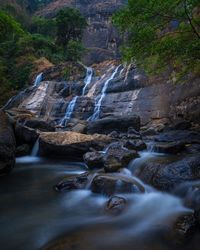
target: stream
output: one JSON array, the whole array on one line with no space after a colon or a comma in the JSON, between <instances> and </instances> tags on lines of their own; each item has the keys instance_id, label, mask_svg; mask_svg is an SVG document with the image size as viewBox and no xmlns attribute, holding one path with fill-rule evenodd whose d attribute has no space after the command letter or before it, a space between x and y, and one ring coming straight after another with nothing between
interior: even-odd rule
<instances>
[{"instance_id":1,"label":"stream","mask_svg":"<svg viewBox=\"0 0 200 250\"><path fill-rule=\"evenodd\" d=\"M159 236L159 232L179 215L191 212L183 206L181 200L171 195L156 191L152 188L145 185L141 182L146 191L144 194L122 194L130 202L127 209L122 215L114 217L108 216L103 209L108 198L101 195L94 194L89 190L82 190L58 193L52 187L62 179L78 174L83 173L87 170L83 163L74 163L59 161L49 160L33 156L24 157L17 158L17 164L11 175L1 179L0 186L1 197L0 202L0 207L1 211L0 216L1 231L0 244L2 250L35 250L40 249L48 243L62 235L67 235L61 244L67 245L67 249L148 249L172 249L172 246L168 244L166 240ZM132 178L131 171L150 158L169 157L166 155L160 154L156 154L152 152L141 152L141 158L137 159L129 164L128 169L124 169L121 174ZM64 248L47 248L50 249L66 249Z\"/></svg>"}]
</instances>

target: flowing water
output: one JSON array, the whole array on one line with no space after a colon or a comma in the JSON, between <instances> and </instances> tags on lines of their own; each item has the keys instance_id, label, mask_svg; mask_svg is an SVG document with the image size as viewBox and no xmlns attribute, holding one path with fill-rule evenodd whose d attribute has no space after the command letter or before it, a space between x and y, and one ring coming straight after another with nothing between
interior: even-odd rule
<instances>
[{"instance_id":1,"label":"flowing water","mask_svg":"<svg viewBox=\"0 0 200 250\"><path fill-rule=\"evenodd\" d=\"M85 85L82 91L82 95L83 97L86 93L86 90L88 86L91 82L93 74L93 69L90 67L86 67L87 72L86 70L86 76L84 81Z\"/></svg>"},{"instance_id":2,"label":"flowing water","mask_svg":"<svg viewBox=\"0 0 200 250\"><path fill-rule=\"evenodd\" d=\"M71 101L67 107L64 118L61 120L60 125L62 126L66 126L67 120L68 122L71 118L76 104L78 97L79 96L75 96Z\"/></svg>"},{"instance_id":3,"label":"flowing water","mask_svg":"<svg viewBox=\"0 0 200 250\"><path fill-rule=\"evenodd\" d=\"M43 78L43 73L39 73L41 74L38 74L35 80L34 84L35 86L39 86Z\"/></svg>"},{"instance_id":4,"label":"flowing water","mask_svg":"<svg viewBox=\"0 0 200 250\"><path fill-rule=\"evenodd\" d=\"M140 167L141 162L150 159L148 158L169 157L149 152L142 152L139 163L136 159L129 165L128 169L124 169L118 174L120 178L127 178L140 183L145 189L144 194L122 194L128 200L128 207L120 216L108 216L105 212L104 207L108 198L101 195L93 194L89 189L92 179L95 175L90 179L86 189L68 192L57 193L52 187L62 179L88 171L83 163L73 163L48 160L34 156L17 158L17 164L11 175L6 177L1 178L0 187L1 196L0 203L0 221L1 225L0 234L0 245L2 250L37 250L58 237L64 235L59 244L63 247L55 249L83 249L88 250L105 249L124 249L169 250L173 248L160 238L159 233L174 220L177 216L191 211L183 206L180 199L174 196L156 191L152 188L144 184L132 175L132 170L136 167Z\"/></svg>"},{"instance_id":5,"label":"flowing water","mask_svg":"<svg viewBox=\"0 0 200 250\"><path fill-rule=\"evenodd\" d=\"M121 65L117 66L110 77L106 80L102 89L100 97L98 96L95 101L95 107L93 115L87 120L92 121L93 121L99 118L100 113L101 109L102 102L106 94L106 91L111 80L115 77L118 72L119 69Z\"/></svg>"}]
</instances>

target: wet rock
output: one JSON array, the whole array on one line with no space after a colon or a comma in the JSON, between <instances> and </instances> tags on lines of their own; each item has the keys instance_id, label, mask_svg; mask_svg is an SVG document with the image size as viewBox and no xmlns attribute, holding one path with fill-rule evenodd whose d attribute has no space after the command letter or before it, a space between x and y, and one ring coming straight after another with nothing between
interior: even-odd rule
<instances>
[{"instance_id":1,"label":"wet rock","mask_svg":"<svg viewBox=\"0 0 200 250\"><path fill-rule=\"evenodd\" d=\"M133 128L131 127L128 128L128 133L127 137L130 139L141 139L141 134Z\"/></svg>"},{"instance_id":2,"label":"wet rock","mask_svg":"<svg viewBox=\"0 0 200 250\"><path fill-rule=\"evenodd\" d=\"M153 149L155 152L162 153L172 154L176 154L184 150L185 148L185 144L182 142L173 142L165 143L162 142L154 144Z\"/></svg>"},{"instance_id":3,"label":"wet rock","mask_svg":"<svg viewBox=\"0 0 200 250\"><path fill-rule=\"evenodd\" d=\"M16 144L12 126L6 113L1 110L0 111L0 175L7 174L11 171L15 164L15 156Z\"/></svg>"},{"instance_id":4,"label":"wet rock","mask_svg":"<svg viewBox=\"0 0 200 250\"><path fill-rule=\"evenodd\" d=\"M144 192L144 187L136 180L132 178L126 177L122 175L108 174L100 174L95 177L94 178L91 184L91 188L92 192L97 193L98 193L110 196L116 193L137 193Z\"/></svg>"},{"instance_id":5,"label":"wet rock","mask_svg":"<svg viewBox=\"0 0 200 250\"><path fill-rule=\"evenodd\" d=\"M17 122L15 126L15 132L17 143L18 145L25 144L33 145L38 138L39 136L39 131L32 128L30 128L18 122Z\"/></svg>"},{"instance_id":6,"label":"wet rock","mask_svg":"<svg viewBox=\"0 0 200 250\"><path fill-rule=\"evenodd\" d=\"M174 190L174 194L177 196L181 197L183 199L184 205L195 210L196 211L200 210L200 181L193 181L191 182L187 182L180 185Z\"/></svg>"},{"instance_id":7,"label":"wet rock","mask_svg":"<svg viewBox=\"0 0 200 250\"><path fill-rule=\"evenodd\" d=\"M103 168L104 164L103 154L100 152L97 151L93 152L88 152L85 154L84 154L83 158L85 162L90 169L97 168Z\"/></svg>"},{"instance_id":8,"label":"wet rock","mask_svg":"<svg viewBox=\"0 0 200 250\"><path fill-rule=\"evenodd\" d=\"M105 172L115 172L121 168L122 168L128 165L129 162L135 158L139 157L138 156L137 152L134 150L130 150L124 147L122 143L114 142L116 143L112 143L106 150L104 157L104 168Z\"/></svg>"},{"instance_id":9,"label":"wet rock","mask_svg":"<svg viewBox=\"0 0 200 250\"><path fill-rule=\"evenodd\" d=\"M119 138L120 137L120 133L116 131L112 131L109 135L110 137L115 138Z\"/></svg>"},{"instance_id":10,"label":"wet rock","mask_svg":"<svg viewBox=\"0 0 200 250\"><path fill-rule=\"evenodd\" d=\"M191 126L191 122L183 120L178 120L180 121L175 121L170 128L176 130L186 130L190 128Z\"/></svg>"},{"instance_id":11,"label":"wet rock","mask_svg":"<svg viewBox=\"0 0 200 250\"><path fill-rule=\"evenodd\" d=\"M163 162L157 162L153 160L149 160L145 162L144 163L143 165L136 169L135 168L134 175L135 175L148 184L149 184L158 189L164 191L171 191L176 187L181 184L187 181L199 180L200 176L200 155L194 155L192 156L187 156L181 159L175 160L171 162L167 160L163 160Z\"/></svg>"},{"instance_id":12,"label":"wet rock","mask_svg":"<svg viewBox=\"0 0 200 250\"><path fill-rule=\"evenodd\" d=\"M83 159L83 155L89 151L91 147L97 150L102 150L105 146L105 145L109 144L112 140L110 137L103 135L96 134L92 135L87 135L79 133L71 132L67 131L67 132L41 133L39 139L39 149L40 153L42 156L53 157L63 157L67 159L76 160L81 160Z\"/></svg>"},{"instance_id":13,"label":"wet rock","mask_svg":"<svg viewBox=\"0 0 200 250\"><path fill-rule=\"evenodd\" d=\"M109 117L97 120L97 121L90 122L88 126L87 131L89 134L98 133L103 133L108 134L115 130L115 131L122 132L127 132L128 128L131 127L137 131L139 131L140 127L140 120L139 116L133 115L131 116L125 116L113 117Z\"/></svg>"},{"instance_id":14,"label":"wet rock","mask_svg":"<svg viewBox=\"0 0 200 250\"><path fill-rule=\"evenodd\" d=\"M124 146L125 147L132 150L140 151L145 149L147 148L146 144L141 140L139 139L137 140L131 140L125 141Z\"/></svg>"},{"instance_id":15,"label":"wet rock","mask_svg":"<svg viewBox=\"0 0 200 250\"><path fill-rule=\"evenodd\" d=\"M19 146L16 148L16 157L19 157L27 155L30 153L30 146L28 144L24 144Z\"/></svg>"},{"instance_id":16,"label":"wet rock","mask_svg":"<svg viewBox=\"0 0 200 250\"><path fill-rule=\"evenodd\" d=\"M22 124L25 126L33 129L37 129L41 131L42 132L53 132L55 131L55 127L49 123L45 121L41 120L33 119L31 119L24 122L26 123Z\"/></svg>"},{"instance_id":17,"label":"wet rock","mask_svg":"<svg viewBox=\"0 0 200 250\"><path fill-rule=\"evenodd\" d=\"M56 185L55 185L54 189L57 191L68 191L72 190L81 189L85 188L89 179L89 173L87 172L76 176L70 177L63 180Z\"/></svg>"},{"instance_id":18,"label":"wet rock","mask_svg":"<svg viewBox=\"0 0 200 250\"><path fill-rule=\"evenodd\" d=\"M200 133L198 131L180 130L173 130L171 131L165 132L160 134L155 137L155 141L160 142L178 142L176 141L182 142L186 144L195 143L200 144Z\"/></svg>"},{"instance_id":19,"label":"wet rock","mask_svg":"<svg viewBox=\"0 0 200 250\"><path fill-rule=\"evenodd\" d=\"M105 207L105 211L109 214L114 215L118 215L122 213L125 209L127 205L127 202L125 198L118 196L114 196L110 198L107 202Z\"/></svg>"},{"instance_id":20,"label":"wet rock","mask_svg":"<svg viewBox=\"0 0 200 250\"><path fill-rule=\"evenodd\" d=\"M168 238L170 238L174 244L179 245L186 243L187 241L191 239L191 238L194 234L197 228L197 226L194 214L190 213L192 214L188 214L180 216L175 222L171 230L168 235Z\"/></svg>"}]
</instances>

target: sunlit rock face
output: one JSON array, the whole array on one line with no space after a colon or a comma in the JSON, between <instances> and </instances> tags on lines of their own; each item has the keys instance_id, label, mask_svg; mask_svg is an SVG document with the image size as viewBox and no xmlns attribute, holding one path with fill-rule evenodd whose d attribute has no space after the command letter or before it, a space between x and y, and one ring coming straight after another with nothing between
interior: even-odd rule
<instances>
[{"instance_id":1,"label":"sunlit rock face","mask_svg":"<svg viewBox=\"0 0 200 250\"><path fill-rule=\"evenodd\" d=\"M62 0L64 1L58 0L51 3L37 13L38 15L43 16L50 17L55 16L58 11L66 7L71 7L78 8L81 12L87 19L88 27L85 31L83 41L86 47L89 48L89 53L84 59L85 63L89 64L115 58L118 56L118 47L120 43L120 39L118 34L116 30L113 26L111 21L111 17L114 12L124 6L127 2L127 0Z\"/></svg>"}]
</instances>

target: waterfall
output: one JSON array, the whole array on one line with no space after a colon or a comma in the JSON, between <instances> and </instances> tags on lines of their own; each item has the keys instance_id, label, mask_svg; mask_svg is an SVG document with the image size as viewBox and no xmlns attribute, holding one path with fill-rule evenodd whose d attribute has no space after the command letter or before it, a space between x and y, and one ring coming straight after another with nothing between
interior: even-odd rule
<instances>
[{"instance_id":1,"label":"waterfall","mask_svg":"<svg viewBox=\"0 0 200 250\"><path fill-rule=\"evenodd\" d=\"M67 107L64 118L61 120L60 125L62 126L66 126L66 122L71 119L72 114L74 110L76 102L78 98L78 96L75 96L71 101Z\"/></svg>"},{"instance_id":2,"label":"waterfall","mask_svg":"<svg viewBox=\"0 0 200 250\"><path fill-rule=\"evenodd\" d=\"M36 80L35 78L34 86L39 86L39 85L41 82L43 77L43 73L41 71L41 73L37 75Z\"/></svg>"},{"instance_id":3,"label":"waterfall","mask_svg":"<svg viewBox=\"0 0 200 250\"><path fill-rule=\"evenodd\" d=\"M32 149L31 156L35 157L38 156L39 148L39 139L37 139Z\"/></svg>"},{"instance_id":4,"label":"waterfall","mask_svg":"<svg viewBox=\"0 0 200 250\"><path fill-rule=\"evenodd\" d=\"M82 92L82 96L86 95L85 94L86 89L87 87L91 82L93 74L93 69L90 67L86 67L87 73L86 71L86 76L84 81L85 85Z\"/></svg>"},{"instance_id":5,"label":"waterfall","mask_svg":"<svg viewBox=\"0 0 200 250\"><path fill-rule=\"evenodd\" d=\"M104 84L103 88L101 92L100 99L99 96L96 98L95 103L96 101L94 112L92 116L87 119L90 121L91 121L95 120L99 118L100 111L101 109L101 105L103 100L106 95L106 93L108 86L109 82L114 78L117 73L119 68L122 65L120 65L116 67L114 71L110 77L111 78L108 78ZM97 102L98 97L99 99Z\"/></svg>"}]
</instances>

